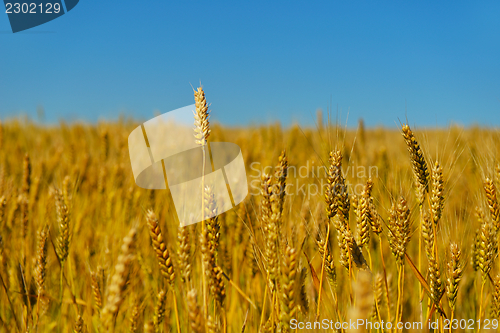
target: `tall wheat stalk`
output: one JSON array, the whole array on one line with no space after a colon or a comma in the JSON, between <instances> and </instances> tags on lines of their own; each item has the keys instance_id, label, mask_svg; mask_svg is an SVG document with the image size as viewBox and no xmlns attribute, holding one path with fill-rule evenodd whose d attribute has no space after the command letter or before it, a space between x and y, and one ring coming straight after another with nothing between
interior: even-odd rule
<instances>
[{"instance_id":1,"label":"tall wheat stalk","mask_svg":"<svg viewBox=\"0 0 500 333\"><path fill-rule=\"evenodd\" d=\"M210 134L209 117L209 113L208 106L203 89L204 88L200 87L194 91L195 104L196 110L193 112L195 121L194 123L195 127L194 128L196 143L202 147L202 172L201 195L202 209L201 207L202 215L202 235L205 231L205 208L204 204L205 198L205 181L206 159L206 151L207 141ZM203 285L203 309L206 323L208 316L208 303L207 284L204 272L202 275ZM205 264L201 259L202 271L203 273L206 269Z\"/></svg>"}]
</instances>

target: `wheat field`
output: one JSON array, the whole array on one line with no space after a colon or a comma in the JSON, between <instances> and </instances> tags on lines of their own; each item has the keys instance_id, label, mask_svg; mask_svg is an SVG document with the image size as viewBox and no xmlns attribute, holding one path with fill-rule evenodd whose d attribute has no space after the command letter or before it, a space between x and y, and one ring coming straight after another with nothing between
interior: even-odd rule
<instances>
[{"instance_id":1,"label":"wheat field","mask_svg":"<svg viewBox=\"0 0 500 333\"><path fill-rule=\"evenodd\" d=\"M208 106L201 89L195 92L198 119L192 136L201 146L221 140L239 144L246 166L250 195L237 207L218 216L187 227L180 227L169 190L143 190L135 184L128 154L128 135L139 123L125 118L112 122L41 125L26 119L3 120L0 130L0 332L422 332L497 331L500 308L500 260L497 256L500 213L496 189L500 184L500 130L493 128L468 127L424 128L402 124L399 129L365 128L361 120L357 128L347 128L319 113L314 127L284 127L277 125L231 128L208 122ZM210 188L205 188L205 209L212 209ZM343 325L361 319L364 325Z\"/></svg>"}]
</instances>

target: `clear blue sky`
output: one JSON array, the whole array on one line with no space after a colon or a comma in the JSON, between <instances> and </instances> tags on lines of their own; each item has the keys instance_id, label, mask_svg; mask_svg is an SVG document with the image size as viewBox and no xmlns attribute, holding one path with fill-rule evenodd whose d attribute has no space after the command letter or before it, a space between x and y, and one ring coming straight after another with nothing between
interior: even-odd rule
<instances>
[{"instance_id":1,"label":"clear blue sky","mask_svg":"<svg viewBox=\"0 0 500 333\"><path fill-rule=\"evenodd\" d=\"M213 111L212 117L222 123L243 125L281 120L285 125L298 121L302 124L311 124L318 108L327 109L332 102L334 118L338 104L344 119L349 109L349 124L354 125L361 116L368 125L392 125L405 118L405 100L410 123L421 126L446 125L451 122L500 126L500 1L342 1L305 2L273 1L234 1L228 2L82 0L72 11L52 22L12 35L6 13L0 11L0 120L23 112L36 119L36 106L44 106L46 121L54 122L60 118L94 120L102 118L115 119L122 112L137 118L150 119L155 111L164 112L194 103L191 86L202 82Z\"/></svg>"}]
</instances>

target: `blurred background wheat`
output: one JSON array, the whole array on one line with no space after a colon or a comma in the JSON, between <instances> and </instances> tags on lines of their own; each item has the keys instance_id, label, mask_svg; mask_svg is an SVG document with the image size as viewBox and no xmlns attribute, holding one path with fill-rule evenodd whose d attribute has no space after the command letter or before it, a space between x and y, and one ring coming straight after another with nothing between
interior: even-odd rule
<instances>
[{"instance_id":1,"label":"blurred background wheat","mask_svg":"<svg viewBox=\"0 0 500 333\"><path fill-rule=\"evenodd\" d=\"M401 129L365 128L361 120L357 128L347 129L327 121L318 113L317 128L269 126L234 128L212 125L209 141L229 141L239 145L244 155L251 194L237 207L217 217L180 229L169 190L144 190L135 185L128 155L127 137L139 123L124 119L94 124L77 123L42 126L25 119L12 119L0 123L0 332L295 332L290 322L343 321L361 318L373 321L415 321L455 319L497 319L500 314L500 284L497 242L500 217L496 192L500 178L500 134L497 129L452 127L432 129L415 129L402 125ZM205 198L205 209L211 209L209 188Z\"/></svg>"}]
</instances>

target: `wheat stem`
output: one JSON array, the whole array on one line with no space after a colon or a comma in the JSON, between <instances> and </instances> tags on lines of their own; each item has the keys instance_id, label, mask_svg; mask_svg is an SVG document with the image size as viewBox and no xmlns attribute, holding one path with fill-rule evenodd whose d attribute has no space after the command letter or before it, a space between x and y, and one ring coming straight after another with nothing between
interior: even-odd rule
<instances>
[{"instance_id":1,"label":"wheat stem","mask_svg":"<svg viewBox=\"0 0 500 333\"><path fill-rule=\"evenodd\" d=\"M388 315L388 322L392 322L391 316L390 305L390 299L388 283L387 278L387 273L386 266L383 253L382 243L382 239L379 233L380 253L384 275L384 282L386 290L387 305Z\"/></svg>"},{"instance_id":2,"label":"wheat stem","mask_svg":"<svg viewBox=\"0 0 500 333\"><path fill-rule=\"evenodd\" d=\"M324 245L323 252L325 254L323 257L322 264L320 281L319 290L317 309L316 320L317 321L319 320L320 312L320 308L322 292L323 279L324 273L326 256L329 237L330 231L330 224L328 224L327 229L327 233L326 240Z\"/></svg>"},{"instance_id":3,"label":"wheat stem","mask_svg":"<svg viewBox=\"0 0 500 333\"><path fill-rule=\"evenodd\" d=\"M178 308L178 303L177 296L175 292L174 288L171 288L174 298L174 308L176 323L177 328L177 332L179 333L181 332L180 328L180 324Z\"/></svg>"}]
</instances>

